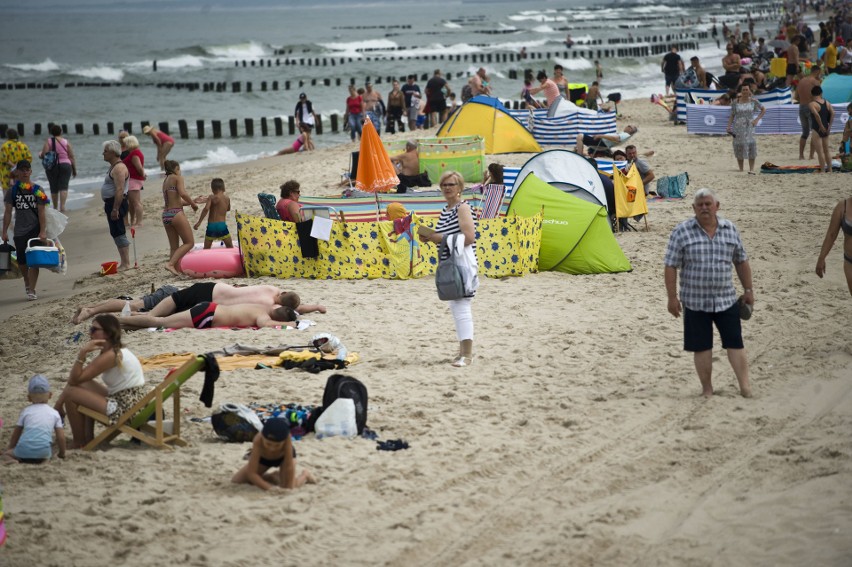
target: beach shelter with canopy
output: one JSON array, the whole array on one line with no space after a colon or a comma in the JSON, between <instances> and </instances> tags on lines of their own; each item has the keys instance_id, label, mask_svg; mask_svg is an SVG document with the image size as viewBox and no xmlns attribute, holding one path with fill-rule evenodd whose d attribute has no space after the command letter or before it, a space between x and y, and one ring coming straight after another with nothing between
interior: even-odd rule
<instances>
[{"instance_id":1,"label":"beach shelter with canopy","mask_svg":"<svg viewBox=\"0 0 852 567\"><path fill-rule=\"evenodd\" d=\"M540 152L542 149L524 125L508 113L500 101L496 98L479 95L474 97L459 108L441 127L436 134L437 138L480 135L485 141L485 153L490 154L525 152Z\"/></svg>"},{"instance_id":2,"label":"beach shelter with canopy","mask_svg":"<svg viewBox=\"0 0 852 567\"><path fill-rule=\"evenodd\" d=\"M539 270L551 270L574 274L612 273L632 270L632 266L620 248L612 232L605 206L585 200L552 186L540 179L533 173L529 173L516 188L508 209L508 215L516 214L524 217L536 214L543 210L542 233L539 257Z\"/></svg>"},{"instance_id":3,"label":"beach shelter with canopy","mask_svg":"<svg viewBox=\"0 0 852 567\"><path fill-rule=\"evenodd\" d=\"M832 104L845 104L852 101L852 76L848 75L842 75L835 73L830 74L822 81L821 86L823 90L823 98Z\"/></svg>"},{"instance_id":4,"label":"beach shelter with canopy","mask_svg":"<svg viewBox=\"0 0 852 567\"><path fill-rule=\"evenodd\" d=\"M533 173L541 180L561 190L594 204L608 206L603 184L598 174L595 161L568 150L560 149L555 149L542 152L531 158L524 164L517 176L512 190L513 194L529 173Z\"/></svg>"}]
</instances>

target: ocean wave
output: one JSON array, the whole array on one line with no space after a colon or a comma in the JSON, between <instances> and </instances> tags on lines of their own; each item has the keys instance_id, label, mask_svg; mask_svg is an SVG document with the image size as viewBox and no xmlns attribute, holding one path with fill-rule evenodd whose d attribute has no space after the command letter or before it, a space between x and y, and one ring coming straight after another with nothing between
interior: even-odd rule
<instances>
[{"instance_id":1,"label":"ocean wave","mask_svg":"<svg viewBox=\"0 0 852 567\"><path fill-rule=\"evenodd\" d=\"M214 57L232 60L233 59L244 59L257 58L271 55L273 51L259 42L252 41L244 43L231 45L217 46L209 46L203 48L207 54Z\"/></svg>"},{"instance_id":2,"label":"ocean wave","mask_svg":"<svg viewBox=\"0 0 852 567\"><path fill-rule=\"evenodd\" d=\"M212 167L249 161L259 158L262 154L239 155L230 148L226 146L220 146L213 150L208 150L204 157L200 158L185 160L181 162L181 171L189 171Z\"/></svg>"},{"instance_id":3,"label":"ocean wave","mask_svg":"<svg viewBox=\"0 0 852 567\"><path fill-rule=\"evenodd\" d=\"M553 13L543 14L545 13L531 13L525 14L521 14L508 16L508 19L514 21L531 21L543 23L548 22L564 22L568 20L568 17L564 15Z\"/></svg>"},{"instance_id":4,"label":"ocean wave","mask_svg":"<svg viewBox=\"0 0 852 567\"><path fill-rule=\"evenodd\" d=\"M655 5L642 6L638 6L631 9L631 11L640 14L657 14L666 15L687 14L688 12L683 8L675 6L669 6L654 4Z\"/></svg>"},{"instance_id":5,"label":"ocean wave","mask_svg":"<svg viewBox=\"0 0 852 567\"><path fill-rule=\"evenodd\" d=\"M552 26L544 24L546 25L534 26L530 31L537 33L562 33L557 30L555 30Z\"/></svg>"},{"instance_id":6,"label":"ocean wave","mask_svg":"<svg viewBox=\"0 0 852 567\"><path fill-rule=\"evenodd\" d=\"M18 70L23 71L50 72L59 70L60 66L49 58L40 63L30 64L25 63L23 64L6 64L3 66Z\"/></svg>"},{"instance_id":7,"label":"ocean wave","mask_svg":"<svg viewBox=\"0 0 852 567\"><path fill-rule=\"evenodd\" d=\"M592 69L594 66L592 62L588 59L581 58L575 59L570 59L554 58L555 63L562 65L567 74L573 71L578 71Z\"/></svg>"},{"instance_id":8,"label":"ocean wave","mask_svg":"<svg viewBox=\"0 0 852 567\"><path fill-rule=\"evenodd\" d=\"M167 59L157 60L158 68L172 68L195 67L202 67L210 60L208 59L191 55L183 55ZM151 68L153 61L146 61L144 62L140 62L140 66Z\"/></svg>"},{"instance_id":9,"label":"ocean wave","mask_svg":"<svg viewBox=\"0 0 852 567\"><path fill-rule=\"evenodd\" d=\"M385 39L373 39L350 42L342 42L320 43L319 46L331 51L342 52L358 52L361 50L369 50L386 49L391 50L396 49L398 43Z\"/></svg>"},{"instance_id":10,"label":"ocean wave","mask_svg":"<svg viewBox=\"0 0 852 567\"><path fill-rule=\"evenodd\" d=\"M460 28L464 27L457 23L453 22L446 21L441 24L445 27L453 29L462 29Z\"/></svg>"},{"instance_id":11,"label":"ocean wave","mask_svg":"<svg viewBox=\"0 0 852 567\"><path fill-rule=\"evenodd\" d=\"M524 47L525 47L529 50L532 48L546 45L551 40L544 39L531 40L533 41L527 40L511 42L494 43L486 49L489 51L499 51L504 50L513 51L517 51Z\"/></svg>"},{"instance_id":12,"label":"ocean wave","mask_svg":"<svg viewBox=\"0 0 852 567\"><path fill-rule=\"evenodd\" d=\"M82 77L107 81L120 81L123 79L124 73L121 69L117 69L113 67L103 66L92 66L94 67L77 68L66 71L70 75L82 76Z\"/></svg>"}]
</instances>

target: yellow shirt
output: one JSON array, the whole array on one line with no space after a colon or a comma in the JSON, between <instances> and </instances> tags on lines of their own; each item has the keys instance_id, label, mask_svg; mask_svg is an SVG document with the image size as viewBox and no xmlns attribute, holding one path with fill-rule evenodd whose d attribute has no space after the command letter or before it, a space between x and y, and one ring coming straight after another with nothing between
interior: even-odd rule
<instances>
[{"instance_id":1,"label":"yellow shirt","mask_svg":"<svg viewBox=\"0 0 852 567\"><path fill-rule=\"evenodd\" d=\"M832 69L837 66L837 48L833 42L827 46L823 55L825 60L826 66L828 69Z\"/></svg>"},{"instance_id":2,"label":"yellow shirt","mask_svg":"<svg viewBox=\"0 0 852 567\"><path fill-rule=\"evenodd\" d=\"M4 191L8 190L11 184L10 179L10 173L12 168L21 160L25 160L32 161L32 155L27 145L17 140L7 140L0 148L0 182Z\"/></svg>"}]
</instances>

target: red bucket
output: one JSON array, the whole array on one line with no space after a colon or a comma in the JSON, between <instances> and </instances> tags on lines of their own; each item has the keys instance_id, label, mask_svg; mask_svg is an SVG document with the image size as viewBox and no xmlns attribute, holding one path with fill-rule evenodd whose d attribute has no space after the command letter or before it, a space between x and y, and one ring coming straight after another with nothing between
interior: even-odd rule
<instances>
[{"instance_id":1,"label":"red bucket","mask_svg":"<svg viewBox=\"0 0 852 567\"><path fill-rule=\"evenodd\" d=\"M114 275L118 273L118 262L114 261L110 261L101 264L101 268L100 275L104 276L107 275Z\"/></svg>"}]
</instances>

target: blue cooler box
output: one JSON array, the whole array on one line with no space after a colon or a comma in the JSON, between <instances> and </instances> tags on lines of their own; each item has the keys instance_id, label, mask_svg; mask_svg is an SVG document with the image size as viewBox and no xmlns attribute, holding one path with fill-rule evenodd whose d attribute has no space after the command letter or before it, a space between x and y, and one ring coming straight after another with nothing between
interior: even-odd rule
<instances>
[{"instance_id":1,"label":"blue cooler box","mask_svg":"<svg viewBox=\"0 0 852 567\"><path fill-rule=\"evenodd\" d=\"M47 240L52 245L48 246L32 246L33 241L39 242L38 238L28 240L26 251L25 251L27 266L35 268L50 268L59 266L59 251L52 240Z\"/></svg>"}]
</instances>

